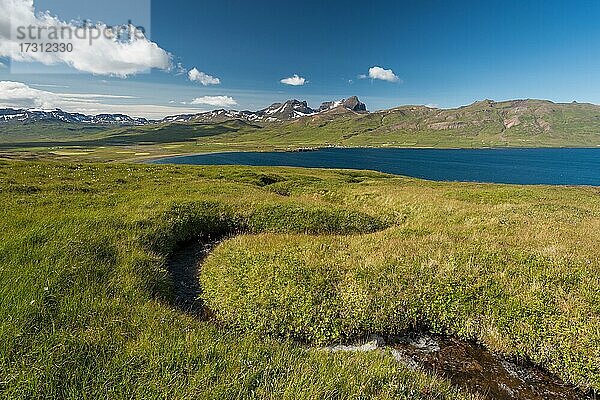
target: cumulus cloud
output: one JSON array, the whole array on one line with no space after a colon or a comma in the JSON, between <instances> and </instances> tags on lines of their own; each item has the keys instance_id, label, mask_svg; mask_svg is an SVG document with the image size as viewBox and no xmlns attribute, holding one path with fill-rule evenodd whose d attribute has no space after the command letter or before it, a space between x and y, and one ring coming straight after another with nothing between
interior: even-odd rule
<instances>
[{"instance_id":1,"label":"cumulus cloud","mask_svg":"<svg viewBox=\"0 0 600 400\"><path fill-rule=\"evenodd\" d=\"M195 105L207 105L219 107L229 107L237 105L237 101L233 98L229 96L204 96L193 99L190 104Z\"/></svg>"},{"instance_id":2,"label":"cumulus cloud","mask_svg":"<svg viewBox=\"0 0 600 400\"><path fill-rule=\"evenodd\" d=\"M280 81L282 83L287 85L296 86L301 86L305 84L306 83L306 79L297 75L298 74L295 74L291 77L285 78Z\"/></svg>"},{"instance_id":3,"label":"cumulus cloud","mask_svg":"<svg viewBox=\"0 0 600 400\"><path fill-rule=\"evenodd\" d=\"M6 108L10 107L15 108L54 108L57 101L58 97L52 93L30 87L29 86L19 82L5 81L0 81L0 107Z\"/></svg>"},{"instance_id":4,"label":"cumulus cloud","mask_svg":"<svg viewBox=\"0 0 600 400\"><path fill-rule=\"evenodd\" d=\"M218 85L221 83L219 78L214 77L203 72L198 70L197 68L192 68L188 73L188 77L190 81L197 82L204 86L213 85Z\"/></svg>"},{"instance_id":5,"label":"cumulus cloud","mask_svg":"<svg viewBox=\"0 0 600 400\"><path fill-rule=\"evenodd\" d=\"M76 112L85 114L118 113L125 114L135 117L143 117L153 119L159 119L169 115L198 112L196 108L173 106L165 106L150 104L127 104L123 102L137 97L103 94L81 93L57 93L33 88L21 82L5 81L0 81L0 108L34 108L50 110L58 108L68 112Z\"/></svg>"},{"instance_id":6,"label":"cumulus cloud","mask_svg":"<svg viewBox=\"0 0 600 400\"><path fill-rule=\"evenodd\" d=\"M37 62L46 65L65 64L79 71L102 75L125 77L155 68L166 70L171 69L171 55L156 44L145 37L140 31L125 40L103 23L89 24L82 28L81 24L63 21L47 12L43 13L36 12L33 0L0 0L0 57L6 57L18 62ZM72 51L44 52L22 52L21 43L35 43L44 45L59 44L72 45ZM28 28L34 26L34 37L30 37ZM78 29L87 33L82 40L83 34L75 35ZM102 32L101 36L93 39L90 45L90 38ZM106 33L115 33L112 37Z\"/></svg>"},{"instance_id":7,"label":"cumulus cloud","mask_svg":"<svg viewBox=\"0 0 600 400\"><path fill-rule=\"evenodd\" d=\"M385 69L379 66L375 66L369 69L368 76L363 74L358 77L365 80L367 78L381 80L390 82L395 83L401 82L401 79L390 69Z\"/></svg>"}]
</instances>

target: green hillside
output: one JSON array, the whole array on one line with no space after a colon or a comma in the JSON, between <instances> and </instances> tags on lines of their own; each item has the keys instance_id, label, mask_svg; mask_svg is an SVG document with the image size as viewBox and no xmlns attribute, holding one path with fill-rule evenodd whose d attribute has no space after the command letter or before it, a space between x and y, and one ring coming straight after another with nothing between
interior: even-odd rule
<instances>
[{"instance_id":1,"label":"green hillside","mask_svg":"<svg viewBox=\"0 0 600 400\"><path fill-rule=\"evenodd\" d=\"M73 124L40 123L24 125L12 124L0 124L0 156L14 158L57 158L91 160L131 160L168 155L220 151L259 150L283 150L303 147L342 146L468 148L495 147L600 147L600 106L574 103L560 104L538 100L518 100L498 103L486 100L456 109L439 109L422 106L404 106L389 110L367 113L359 113L346 110L335 110L297 119L278 122L251 122L242 120L157 123L138 127L84 126Z\"/></svg>"}]
</instances>

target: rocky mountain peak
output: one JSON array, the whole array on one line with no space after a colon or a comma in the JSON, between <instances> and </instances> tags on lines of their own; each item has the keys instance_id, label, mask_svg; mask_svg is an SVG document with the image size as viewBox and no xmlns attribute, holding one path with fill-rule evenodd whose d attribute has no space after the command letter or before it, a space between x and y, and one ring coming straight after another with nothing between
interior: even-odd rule
<instances>
[{"instance_id":1,"label":"rocky mountain peak","mask_svg":"<svg viewBox=\"0 0 600 400\"><path fill-rule=\"evenodd\" d=\"M332 102L325 102L320 106L319 111L321 112L330 110L342 107L343 108L356 112L366 112L367 110L366 105L360 101L357 96L352 96L347 99L343 99L338 101Z\"/></svg>"},{"instance_id":2,"label":"rocky mountain peak","mask_svg":"<svg viewBox=\"0 0 600 400\"><path fill-rule=\"evenodd\" d=\"M366 112L367 110L366 105L360 101L358 97L357 96L353 96L349 98L344 100L343 101L343 106L349 109L350 110L357 112Z\"/></svg>"},{"instance_id":3,"label":"rocky mountain peak","mask_svg":"<svg viewBox=\"0 0 600 400\"><path fill-rule=\"evenodd\" d=\"M268 107L262 110L259 110L256 114L261 117L266 117L267 120L284 120L293 119L308 115L312 115L316 112L309 107L306 101L301 101L294 99L281 103L275 103Z\"/></svg>"}]
</instances>

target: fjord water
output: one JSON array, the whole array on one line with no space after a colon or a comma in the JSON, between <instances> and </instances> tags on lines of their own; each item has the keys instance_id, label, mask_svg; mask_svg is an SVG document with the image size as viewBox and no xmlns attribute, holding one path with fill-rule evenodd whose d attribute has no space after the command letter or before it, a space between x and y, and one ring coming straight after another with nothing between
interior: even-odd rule
<instances>
[{"instance_id":1,"label":"fjord water","mask_svg":"<svg viewBox=\"0 0 600 400\"><path fill-rule=\"evenodd\" d=\"M224 165L273 166L291 166L296 167L371 170L432 180L520 184L587 185L600 186L600 148L530 148L508 149L409 149L387 148L327 148L315 151L293 152L235 152L195 155L167 158L155 161L162 164Z\"/></svg>"}]
</instances>

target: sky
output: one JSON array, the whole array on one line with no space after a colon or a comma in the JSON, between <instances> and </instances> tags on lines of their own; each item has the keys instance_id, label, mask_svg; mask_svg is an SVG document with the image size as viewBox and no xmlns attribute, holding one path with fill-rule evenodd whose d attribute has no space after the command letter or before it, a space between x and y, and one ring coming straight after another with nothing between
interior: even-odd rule
<instances>
[{"instance_id":1,"label":"sky","mask_svg":"<svg viewBox=\"0 0 600 400\"><path fill-rule=\"evenodd\" d=\"M373 111L408 104L423 104L445 108L456 107L484 99L501 100L527 98L600 103L600 1L507 1L371 1L305 0L301 2L225 0L216 1L150 0L0 0L0 107L60 108L88 113L119 112L151 118L221 108L256 110L290 98L306 100L312 105L356 95ZM131 23L143 27L145 36L131 41L100 39L89 45L72 40L74 52L45 54L23 53L15 29L19 26L35 25L77 27L75 20L88 20L96 26ZM54 41L65 44L71 41L63 39Z\"/></svg>"}]
</instances>

